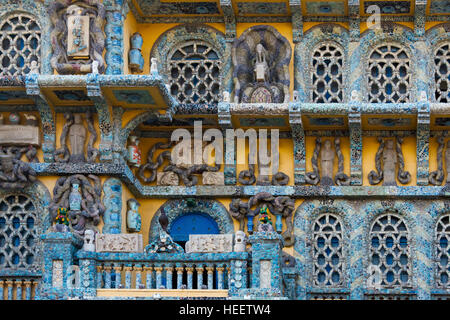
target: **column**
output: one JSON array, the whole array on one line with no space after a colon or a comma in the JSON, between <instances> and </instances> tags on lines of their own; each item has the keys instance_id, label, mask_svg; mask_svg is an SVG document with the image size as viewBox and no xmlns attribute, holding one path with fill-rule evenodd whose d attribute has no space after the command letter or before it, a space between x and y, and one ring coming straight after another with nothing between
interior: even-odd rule
<instances>
[{"instance_id":1,"label":"column","mask_svg":"<svg viewBox=\"0 0 450 320\"><path fill-rule=\"evenodd\" d=\"M24 282L25 288L25 300L31 300L32 296L31 290L32 282L32 281L27 280Z\"/></svg>"},{"instance_id":2,"label":"column","mask_svg":"<svg viewBox=\"0 0 450 320\"><path fill-rule=\"evenodd\" d=\"M106 266L104 267L105 273L105 287L106 289L110 289L111 287L111 273L112 267L110 266Z\"/></svg>"},{"instance_id":3,"label":"column","mask_svg":"<svg viewBox=\"0 0 450 320\"><path fill-rule=\"evenodd\" d=\"M190 267L186 267L187 275L187 288L189 289L193 289L193 273L194 269L191 265Z\"/></svg>"},{"instance_id":4,"label":"column","mask_svg":"<svg viewBox=\"0 0 450 320\"><path fill-rule=\"evenodd\" d=\"M203 283L203 275L204 267L202 266L196 266L197 278L197 289L202 289Z\"/></svg>"},{"instance_id":5,"label":"column","mask_svg":"<svg viewBox=\"0 0 450 320\"><path fill-rule=\"evenodd\" d=\"M142 287L142 267L141 265L137 265L132 269L134 270L136 275L135 286L136 289L141 289Z\"/></svg>"},{"instance_id":6,"label":"column","mask_svg":"<svg viewBox=\"0 0 450 320\"><path fill-rule=\"evenodd\" d=\"M16 300L22 300L22 282L21 280L17 280L15 281L16 285Z\"/></svg>"},{"instance_id":7,"label":"column","mask_svg":"<svg viewBox=\"0 0 450 320\"><path fill-rule=\"evenodd\" d=\"M107 66L106 71L106 75L118 75L123 74L124 65L123 58L124 54L123 39L123 27L124 19L129 10L127 3L122 0L106 0L104 3L106 11L106 24L104 29L106 36L106 51L105 58Z\"/></svg>"},{"instance_id":8,"label":"column","mask_svg":"<svg viewBox=\"0 0 450 320\"><path fill-rule=\"evenodd\" d=\"M208 289L214 289L213 284L213 278L214 266L207 266L206 268L208 276L207 277Z\"/></svg>"},{"instance_id":9,"label":"column","mask_svg":"<svg viewBox=\"0 0 450 320\"><path fill-rule=\"evenodd\" d=\"M115 287L116 289L120 289L122 287L121 282L121 273L122 267L120 265L116 265L115 267L114 265L115 281Z\"/></svg>"},{"instance_id":10,"label":"column","mask_svg":"<svg viewBox=\"0 0 450 320\"><path fill-rule=\"evenodd\" d=\"M153 268L150 266L144 266L144 270L146 273L146 289L152 289L152 284L153 276L152 278Z\"/></svg>"},{"instance_id":11,"label":"column","mask_svg":"<svg viewBox=\"0 0 450 320\"><path fill-rule=\"evenodd\" d=\"M223 267L217 267L217 271L218 281L218 289L224 289L224 272L225 268Z\"/></svg>"},{"instance_id":12,"label":"column","mask_svg":"<svg viewBox=\"0 0 450 320\"><path fill-rule=\"evenodd\" d=\"M125 275L125 287L126 289L130 289L131 288L132 268L131 266L126 266L124 267Z\"/></svg>"},{"instance_id":13,"label":"column","mask_svg":"<svg viewBox=\"0 0 450 320\"><path fill-rule=\"evenodd\" d=\"M103 267L100 265L96 267L97 273L97 288L102 288L102 273Z\"/></svg>"},{"instance_id":14,"label":"column","mask_svg":"<svg viewBox=\"0 0 450 320\"><path fill-rule=\"evenodd\" d=\"M181 289L182 284L183 286L182 279L184 269L184 267L180 266L178 266L174 269L176 269L177 275L177 289Z\"/></svg>"},{"instance_id":15,"label":"column","mask_svg":"<svg viewBox=\"0 0 450 320\"><path fill-rule=\"evenodd\" d=\"M159 266L154 268L156 272L156 289L161 289L162 281L162 273L163 267L159 267Z\"/></svg>"},{"instance_id":16,"label":"column","mask_svg":"<svg viewBox=\"0 0 450 320\"><path fill-rule=\"evenodd\" d=\"M13 300L13 283L14 285L13 281L9 280L6 281L7 289L7 300Z\"/></svg>"},{"instance_id":17,"label":"column","mask_svg":"<svg viewBox=\"0 0 450 320\"><path fill-rule=\"evenodd\" d=\"M173 289L172 281L173 279L173 266L171 265L169 265L165 267L166 275L166 288L169 289Z\"/></svg>"}]
</instances>

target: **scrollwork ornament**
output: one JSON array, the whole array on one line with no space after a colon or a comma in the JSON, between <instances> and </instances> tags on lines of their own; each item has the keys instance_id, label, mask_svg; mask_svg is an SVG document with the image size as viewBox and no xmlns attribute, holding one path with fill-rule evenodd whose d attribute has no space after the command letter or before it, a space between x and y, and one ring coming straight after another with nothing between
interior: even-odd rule
<instances>
[{"instance_id":1,"label":"scrollwork ornament","mask_svg":"<svg viewBox=\"0 0 450 320\"><path fill-rule=\"evenodd\" d=\"M404 164L404 159L401 146L403 142L403 138L399 137L397 137L396 142L396 148L398 159L399 164L397 177L400 182L400 183L405 184L409 183L411 180L411 175L409 172L404 170L405 162Z\"/></svg>"},{"instance_id":2,"label":"scrollwork ornament","mask_svg":"<svg viewBox=\"0 0 450 320\"><path fill-rule=\"evenodd\" d=\"M320 174L318 164L318 158L320 153L321 145L321 139L320 137L316 138L315 147L313 155L311 159L312 166L314 171L306 173L305 179L308 184L316 185L319 183L320 179Z\"/></svg>"},{"instance_id":3,"label":"scrollwork ornament","mask_svg":"<svg viewBox=\"0 0 450 320\"><path fill-rule=\"evenodd\" d=\"M444 153L444 137L440 135L437 139L438 144L437 155L437 162L438 166L437 170L430 173L429 178L429 182L434 185L441 185L444 179L443 161Z\"/></svg>"},{"instance_id":4,"label":"scrollwork ornament","mask_svg":"<svg viewBox=\"0 0 450 320\"><path fill-rule=\"evenodd\" d=\"M379 183L383 180L383 171L382 167L381 160L383 154L384 146L384 140L380 137L379 136L378 141L380 144L375 157L375 164L377 172L373 170L369 173L368 177L369 181L370 184L375 185Z\"/></svg>"},{"instance_id":5,"label":"scrollwork ornament","mask_svg":"<svg viewBox=\"0 0 450 320\"><path fill-rule=\"evenodd\" d=\"M344 160L342 152L340 146L340 138L335 138L334 142L335 146L335 150L338 158L338 171L334 179L336 185L341 186L345 186L349 185L350 181L349 177L343 172L344 170Z\"/></svg>"}]
</instances>

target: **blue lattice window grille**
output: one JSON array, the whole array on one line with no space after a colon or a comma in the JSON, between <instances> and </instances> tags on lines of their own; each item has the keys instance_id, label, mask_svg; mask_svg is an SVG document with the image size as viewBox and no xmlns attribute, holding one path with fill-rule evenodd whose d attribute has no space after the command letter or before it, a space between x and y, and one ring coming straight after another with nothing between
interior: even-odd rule
<instances>
[{"instance_id":1,"label":"blue lattice window grille","mask_svg":"<svg viewBox=\"0 0 450 320\"><path fill-rule=\"evenodd\" d=\"M342 287L344 283L344 269L343 235L342 224L339 217L335 215L326 213L320 216L316 219L313 225L313 246L312 250L313 260L313 282L315 287Z\"/></svg>"},{"instance_id":2,"label":"blue lattice window grille","mask_svg":"<svg viewBox=\"0 0 450 320\"><path fill-rule=\"evenodd\" d=\"M343 101L343 74L344 58L343 51L338 45L333 42L326 42L318 45L313 50L311 58L312 81L311 100L316 103L337 103Z\"/></svg>"},{"instance_id":3,"label":"blue lattice window grille","mask_svg":"<svg viewBox=\"0 0 450 320\"><path fill-rule=\"evenodd\" d=\"M436 280L436 286L439 288L443 288L447 289L450 288L450 233L450 215L447 214L441 217L438 221L436 226L435 237L436 235L435 242Z\"/></svg>"},{"instance_id":4,"label":"blue lattice window grille","mask_svg":"<svg viewBox=\"0 0 450 320\"><path fill-rule=\"evenodd\" d=\"M378 217L372 225L370 233L370 249L369 264L373 265L380 274L380 282L379 284L381 288L410 288L412 279L411 272L410 249L410 241L408 229L402 218L397 215L389 213Z\"/></svg>"},{"instance_id":5,"label":"blue lattice window grille","mask_svg":"<svg viewBox=\"0 0 450 320\"><path fill-rule=\"evenodd\" d=\"M448 103L450 100L450 43L448 42L442 44L435 50L434 55L434 68L435 90L435 98L436 102L444 103Z\"/></svg>"},{"instance_id":6,"label":"blue lattice window grille","mask_svg":"<svg viewBox=\"0 0 450 320\"><path fill-rule=\"evenodd\" d=\"M37 22L29 15L21 13L9 17L0 23L0 75L7 76L27 75L31 70L31 62L36 60L38 67L40 64L41 37L41 31Z\"/></svg>"},{"instance_id":7,"label":"blue lattice window grille","mask_svg":"<svg viewBox=\"0 0 450 320\"><path fill-rule=\"evenodd\" d=\"M37 211L35 206L30 198L24 195L19 195L15 194L6 196L0 199L0 269L4 270L9 269L30 269L36 267L36 244L38 240L38 228L39 222L37 216Z\"/></svg>"},{"instance_id":8,"label":"blue lattice window grille","mask_svg":"<svg viewBox=\"0 0 450 320\"><path fill-rule=\"evenodd\" d=\"M220 94L220 79L221 61L219 55L214 48L204 41L188 41L181 44L174 48L169 57L168 71L170 92L179 102L184 104L197 103L218 103Z\"/></svg>"},{"instance_id":9,"label":"blue lattice window grille","mask_svg":"<svg viewBox=\"0 0 450 320\"><path fill-rule=\"evenodd\" d=\"M375 103L402 103L409 102L410 98L411 72L410 58L405 48L400 45L392 43L385 43L374 48L369 55L368 59L367 78L368 101Z\"/></svg>"}]
</instances>

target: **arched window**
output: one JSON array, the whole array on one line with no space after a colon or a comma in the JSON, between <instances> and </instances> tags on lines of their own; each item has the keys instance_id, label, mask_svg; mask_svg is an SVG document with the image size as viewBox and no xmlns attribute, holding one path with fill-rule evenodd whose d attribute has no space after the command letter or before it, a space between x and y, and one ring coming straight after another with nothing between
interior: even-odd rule
<instances>
[{"instance_id":1,"label":"arched window","mask_svg":"<svg viewBox=\"0 0 450 320\"><path fill-rule=\"evenodd\" d=\"M316 103L324 103L343 102L343 74L344 56L341 48L332 42L328 42L317 45L313 51L311 58L312 81L311 100Z\"/></svg>"},{"instance_id":2,"label":"arched window","mask_svg":"<svg viewBox=\"0 0 450 320\"><path fill-rule=\"evenodd\" d=\"M343 285L344 277L343 236L342 225L339 218L332 214L323 214L316 219L313 226L313 277L315 286L324 287L339 287Z\"/></svg>"},{"instance_id":3,"label":"arched window","mask_svg":"<svg viewBox=\"0 0 450 320\"><path fill-rule=\"evenodd\" d=\"M170 92L179 102L184 104L195 103L218 103L220 91L220 77L221 61L219 55L214 48L207 43L202 41L191 41L184 42L176 47L169 56L169 67L168 65L170 84Z\"/></svg>"},{"instance_id":4,"label":"arched window","mask_svg":"<svg viewBox=\"0 0 450 320\"><path fill-rule=\"evenodd\" d=\"M40 53L41 33L40 28L36 21L29 15L25 14L18 14L8 18L0 24L0 58L1 68L0 75L7 76L27 75L31 69L31 62L36 61L39 67L40 63Z\"/></svg>"},{"instance_id":5,"label":"arched window","mask_svg":"<svg viewBox=\"0 0 450 320\"><path fill-rule=\"evenodd\" d=\"M36 250L36 243L38 240L38 229L39 221L37 221L37 210L30 198L24 195L8 195L0 199L0 269L29 269L36 266L35 258Z\"/></svg>"},{"instance_id":6,"label":"arched window","mask_svg":"<svg viewBox=\"0 0 450 320\"><path fill-rule=\"evenodd\" d=\"M403 219L393 214L384 214L376 219L371 228L370 235L370 252L369 263L374 266L379 274L381 288L396 288L409 287L411 280L410 252L409 249L410 241L408 231Z\"/></svg>"},{"instance_id":7,"label":"arched window","mask_svg":"<svg viewBox=\"0 0 450 320\"><path fill-rule=\"evenodd\" d=\"M449 280L450 272L450 243L450 215L446 215L441 217L438 222L436 226L436 243L435 247L436 259L436 283L437 287L442 288L450 288L450 278Z\"/></svg>"},{"instance_id":8,"label":"arched window","mask_svg":"<svg viewBox=\"0 0 450 320\"><path fill-rule=\"evenodd\" d=\"M434 68L435 88L435 96L436 102L446 103L450 102L450 43L446 43L441 45L434 51L434 62L435 70Z\"/></svg>"},{"instance_id":9,"label":"arched window","mask_svg":"<svg viewBox=\"0 0 450 320\"><path fill-rule=\"evenodd\" d=\"M368 101L376 103L401 103L408 102L410 98L411 71L410 58L406 50L399 45L391 43L387 43L378 46L370 53L368 61L368 85Z\"/></svg>"}]
</instances>

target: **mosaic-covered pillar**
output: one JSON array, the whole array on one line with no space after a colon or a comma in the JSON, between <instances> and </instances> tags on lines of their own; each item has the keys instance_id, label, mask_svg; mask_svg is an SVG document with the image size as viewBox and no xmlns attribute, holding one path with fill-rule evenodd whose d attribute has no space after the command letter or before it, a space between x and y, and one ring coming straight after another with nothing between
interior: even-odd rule
<instances>
[{"instance_id":1,"label":"mosaic-covered pillar","mask_svg":"<svg viewBox=\"0 0 450 320\"><path fill-rule=\"evenodd\" d=\"M427 101L423 101L418 103L417 129L416 133L417 137L416 145L417 167L417 185L422 186L428 185L429 181L429 153L430 131L430 103Z\"/></svg>"},{"instance_id":2,"label":"mosaic-covered pillar","mask_svg":"<svg viewBox=\"0 0 450 320\"><path fill-rule=\"evenodd\" d=\"M123 31L124 21L129 9L126 1L120 0L105 0L104 4L106 11L106 23L105 27L106 41L106 51L105 58L107 66L106 70L106 74L111 75L116 75L123 74L124 64L123 58L124 54L123 37Z\"/></svg>"},{"instance_id":3,"label":"mosaic-covered pillar","mask_svg":"<svg viewBox=\"0 0 450 320\"><path fill-rule=\"evenodd\" d=\"M230 130L232 128L230 108L230 104L227 102L221 102L218 106L218 120L223 132L225 148L224 157L224 171L225 185L236 185L236 155L234 134L234 130Z\"/></svg>"},{"instance_id":4,"label":"mosaic-covered pillar","mask_svg":"<svg viewBox=\"0 0 450 320\"><path fill-rule=\"evenodd\" d=\"M362 131L361 116L360 107L358 101L353 101L349 104L351 105L351 109L348 115L349 128L350 136L350 185L362 185L363 181L362 172Z\"/></svg>"},{"instance_id":5,"label":"mosaic-covered pillar","mask_svg":"<svg viewBox=\"0 0 450 320\"><path fill-rule=\"evenodd\" d=\"M358 211L353 211L346 213L350 216L348 220L351 224L350 228L351 232L349 236L349 249L350 257L349 276L351 285L350 290L350 300L360 300L364 299L364 293L366 286L366 279L364 269L364 261L366 253L368 249L364 247L365 239L365 229L364 227L365 223L364 216Z\"/></svg>"},{"instance_id":6,"label":"mosaic-covered pillar","mask_svg":"<svg viewBox=\"0 0 450 320\"><path fill-rule=\"evenodd\" d=\"M82 288L84 297L96 297L96 289L97 281L96 277L97 275L96 266L96 262L95 258L96 254L95 252L79 251L77 255L79 262L80 272L79 276L80 282L80 288Z\"/></svg>"},{"instance_id":7,"label":"mosaic-covered pillar","mask_svg":"<svg viewBox=\"0 0 450 320\"><path fill-rule=\"evenodd\" d=\"M295 185L300 185L305 184L306 166L306 159L305 136L301 116L300 103L289 103L289 121L291 128L293 142L294 148L293 152L294 156L294 181Z\"/></svg>"},{"instance_id":8,"label":"mosaic-covered pillar","mask_svg":"<svg viewBox=\"0 0 450 320\"><path fill-rule=\"evenodd\" d=\"M41 239L43 242L43 257L44 261L43 266L43 275L40 290L38 290L36 299L43 300L64 300L76 294L74 288L68 288L68 278L74 276L74 275L71 271L74 264L74 254L77 249L81 248L82 244L82 240L78 238L73 234L69 232L59 233L51 232L53 233L42 234Z\"/></svg>"},{"instance_id":9,"label":"mosaic-covered pillar","mask_svg":"<svg viewBox=\"0 0 450 320\"><path fill-rule=\"evenodd\" d=\"M103 217L104 225L102 231L103 233L112 234L117 234L121 233L121 225L122 195L122 184L120 180L116 178L110 178L104 182L103 187L104 194L103 203L106 209Z\"/></svg>"}]
</instances>

